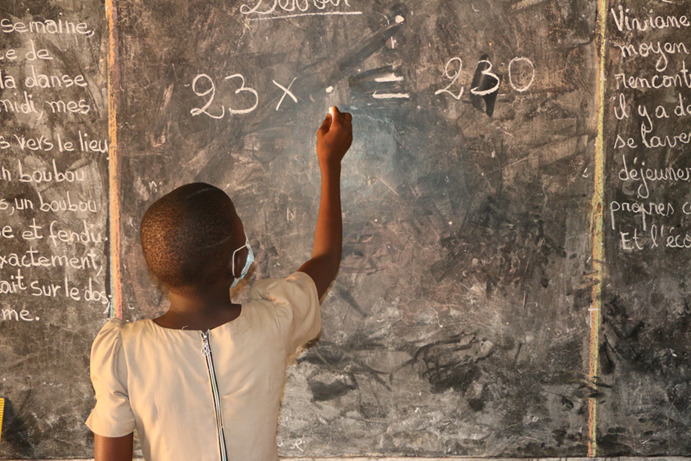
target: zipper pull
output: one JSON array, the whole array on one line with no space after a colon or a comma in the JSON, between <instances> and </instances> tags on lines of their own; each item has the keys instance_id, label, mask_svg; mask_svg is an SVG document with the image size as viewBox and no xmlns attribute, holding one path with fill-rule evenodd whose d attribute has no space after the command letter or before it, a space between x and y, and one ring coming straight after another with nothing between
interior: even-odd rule
<instances>
[{"instance_id":1,"label":"zipper pull","mask_svg":"<svg viewBox=\"0 0 691 461\"><path fill-rule=\"evenodd\" d=\"M203 341L203 345L201 349L201 354L204 356L208 357L211 353L210 346L208 338L208 330L207 332L201 331L202 341Z\"/></svg>"}]
</instances>

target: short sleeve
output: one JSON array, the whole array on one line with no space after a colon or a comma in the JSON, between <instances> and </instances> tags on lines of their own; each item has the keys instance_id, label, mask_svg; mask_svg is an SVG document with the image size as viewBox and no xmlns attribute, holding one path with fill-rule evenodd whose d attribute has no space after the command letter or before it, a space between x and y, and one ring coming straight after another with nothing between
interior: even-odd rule
<instances>
[{"instance_id":1,"label":"short sleeve","mask_svg":"<svg viewBox=\"0 0 691 461\"><path fill-rule=\"evenodd\" d=\"M281 328L285 335L287 353L291 354L300 346L317 337L321 329L321 321L319 301L316 286L310 276L302 272L297 272L284 279L274 279L262 280L253 286L251 297L267 299L275 306Z\"/></svg>"},{"instance_id":2,"label":"short sleeve","mask_svg":"<svg viewBox=\"0 0 691 461\"><path fill-rule=\"evenodd\" d=\"M90 374L96 397L96 404L85 424L96 434L107 437L121 437L129 434L135 430L135 420L130 405L127 387L127 367L122 347L121 328L122 322L118 319L111 319L101 330L94 341L91 351Z\"/></svg>"}]
</instances>

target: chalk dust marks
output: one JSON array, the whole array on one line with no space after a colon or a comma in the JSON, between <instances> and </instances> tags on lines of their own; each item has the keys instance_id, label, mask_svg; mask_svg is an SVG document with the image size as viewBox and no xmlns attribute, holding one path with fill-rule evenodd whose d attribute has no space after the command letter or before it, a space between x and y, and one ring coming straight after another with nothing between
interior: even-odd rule
<instances>
[{"instance_id":1,"label":"chalk dust marks","mask_svg":"<svg viewBox=\"0 0 691 461\"><path fill-rule=\"evenodd\" d=\"M329 82L335 82L351 75L368 58L386 46L387 41L396 33L401 26L402 22L395 22L386 26L367 37L354 46L344 55L336 61L335 65L331 64Z\"/></svg>"}]
</instances>

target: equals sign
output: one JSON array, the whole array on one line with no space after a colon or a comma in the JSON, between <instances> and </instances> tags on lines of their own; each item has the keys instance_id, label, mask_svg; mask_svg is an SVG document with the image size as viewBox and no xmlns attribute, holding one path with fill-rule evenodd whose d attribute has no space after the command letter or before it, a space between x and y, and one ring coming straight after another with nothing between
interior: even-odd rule
<instances>
[{"instance_id":1,"label":"equals sign","mask_svg":"<svg viewBox=\"0 0 691 461\"><path fill-rule=\"evenodd\" d=\"M377 91L375 91L372 96L376 99L409 99L410 95L407 93L380 93ZM392 71L391 73L375 78L375 82L380 83L390 83L403 81L405 79L401 76L397 76Z\"/></svg>"},{"instance_id":2,"label":"equals sign","mask_svg":"<svg viewBox=\"0 0 691 461\"><path fill-rule=\"evenodd\" d=\"M367 71L355 77L351 78L350 83L350 87L365 87L366 91L370 91L374 90L371 95L375 99L381 100L404 99L410 99L410 93L394 90L383 91L379 89L382 85L391 84L395 86L404 80L404 77L396 74L395 70L390 67L384 67Z\"/></svg>"}]
</instances>

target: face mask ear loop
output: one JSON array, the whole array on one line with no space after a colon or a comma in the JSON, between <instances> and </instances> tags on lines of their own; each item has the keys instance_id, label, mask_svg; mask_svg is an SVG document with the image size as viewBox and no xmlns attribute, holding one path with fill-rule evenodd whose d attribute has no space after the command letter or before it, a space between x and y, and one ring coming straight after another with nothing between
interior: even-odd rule
<instances>
[{"instance_id":1,"label":"face mask ear loop","mask_svg":"<svg viewBox=\"0 0 691 461\"><path fill-rule=\"evenodd\" d=\"M235 279L235 256L237 252L242 250L244 248L248 248L248 250L250 249L249 242L249 241L246 237L246 241L245 244L234 251L231 258L232 258L232 267L231 267L233 276Z\"/></svg>"},{"instance_id":2,"label":"face mask ear loop","mask_svg":"<svg viewBox=\"0 0 691 461\"><path fill-rule=\"evenodd\" d=\"M234 279L231 285L231 289L242 279L245 277L254 259L253 253L248 239L246 237L246 243L241 247L235 250L232 255L232 271ZM247 258L244 266L242 272L239 277L235 277L235 254L244 248L248 248L248 253Z\"/></svg>"}]
</instances>

